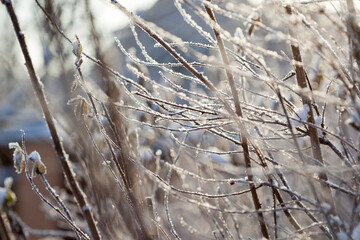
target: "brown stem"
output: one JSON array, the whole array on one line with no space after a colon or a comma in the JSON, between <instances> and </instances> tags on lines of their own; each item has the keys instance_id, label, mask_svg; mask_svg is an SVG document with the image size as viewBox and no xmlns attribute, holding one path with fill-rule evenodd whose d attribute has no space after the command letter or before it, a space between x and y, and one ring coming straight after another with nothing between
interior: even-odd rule
<instances>
[{"instance_id":1,"label":"brown stem","mask_svg":"<svg viewBox=\"0 0 360 240\"><path fill-rule=\"evenodd\" d=\"M226 74L231 90L234 101L235 107L235 111L236 115L242 118L243 116L238 94L235 84L233 75L231 71L228 57L226 53L225 46L222 38L221 37L219 32L215 29L213 29L221 57L224 64ZM241 134L240 134L242 149L243 147L245 163L247 171L247 176L250 182L254 179L251 170L251 163L249 149L248 140L247 135L248 135L244 125L242 125L244 129L241 129ZM249 184L254 205L256 210L261 210L261 205L254 183ZM269 239L269 234L266 225L264 217L262 212L258 212L257 215L258 215L259 223L263 237ZM217 21L213 12L209 7L205 5L205 9L211 19L215 22ZM211 0L206 1L211 2Z\"/></svg>"},{"instance_id":2,"label":"brown stem","mask_svg":"<svg viewBox=\"0 0 360 240\"><path fill-rule=\"evenodd\" d=\"M293 129L287 110L285 106L284 99L282 96L280 89L276 85L276 93L278 97L286 118L290 132L294 141L296 147L299 153L300 159L301 157L302 162L304 162L304 158L302 153L298 142ZM309 217L312 220L317 223L319 222L317 219L310 211L306 210L305 206L300 200L300 199L291 193L288 194L291 196L292 200L294 200L298 206L303 207L305 208L305 212ZM277 173L285 187L289 190L290 188L286 180L281 172L277 170ZM331 238L331 236L327 229L321 225L320 224L320 229L325 233L328 238Z\"/></svg>"},{"instance_id":3,"label":"brown stem","mask_svg":"<svg viewBox=\"0 0 360 240\"><path fill-rule=\"evenodd\" d=\"M298 86L304 89L307 88L306 78L300 51L299 46L292 44L291 47L294 59L296 62L295 66L296 76ZM324 165L324 161L322 155L318 133L316 128L312 125L308 125L309 130L309 134L312 148L313 157ZM312 108L312 104L311 100L308 96L304 95L302 96L303 106L307 105L309 110L307 122L312 123L310 124L315 124L314 113ZM333 200L330 188L324 185L323 186L325 193L325 198L329 201L331 206L334 211L335 207ZM326 181L329 179L324 171L319 174L319 178Z\"/></svg>"},{"instance_id":4,"label":"brown stem","mask_svg":"<svg viewBox=\"0 0 360 240\"><path fill-rule=\"evenodd\" d=\"M296 77L298 86L303 89L306 89L307 87L305 71L302 64L303 64L299 46L292 44L291 43L291 47L294 59L296 63L295 64ZM323 163L323 159L321 150L320 145L319 137L318 136L317 129L309 124L309 134L311 142L312 150L315 159L316 159ZM313 111L311 99L307 96L306 95L302 95L302 99L303 105L307 105L309 109L307 122L309 122L313 124L315 124L314 113Z\"/></svg>"},{"instance_id":5,"label":"brown stem","mask_svg":"<svg viewBox=\"0 0 360 240\"><path fill-rule=\"evenodd\" d=\"M54 120L48 106L44 91L42 82L40 80L36 75L36 73L32 63L32 60L29 54L24 34L22 32L15 12L11 1L0 0L6 7L12 22L14 29L16 35L23 53L25 59L25 63L34 89L41 106L46 121L53 141L55 150L57 154L63 170L63 172L67 179L70 187L77 201L79 207L88 225L93 238L93 239L100 240L101 238L99 231L97 227L92 213L88 204L85 196L80 187L70 166L68 155L66 154L59 136L55 126Z\"/></svg>"},{"instance_id":6,"label":"brown stem","mask_svg":"<svg viewBox=\"0 0 360 240\"><path fill-rule=\"evenodd\" d=\"M314 125L315 123L314 112L312 106L312 101L310 97L304 94L302 96L302 101L304 106L308 105L308 117L307 122L312 123L308 125L308 131L311 143L313 157L317 160L323 165L324 165L320 143L318 134L317 129ZM291 48L293 56L295 63L295 68L297 83L300 88L305 89L308 87L306 80L306 75L304 67L298 42L291 43ZM327 214L337 215L334 201L332 195L331 188L327 185L321 182L322 191L320 195L324 198L322 199L327 202L331 207L330 211L324 215L328 218ZM325 182L328 180L327 174L323 170L319 174L319 178ZM293 39L297 39L295 34L291 27L289 30L290 35ZM285 9L290 16L292 14L292 10L290 6L286 6ZM313 194L317 194L315 190ZM316 199L318 197L315 195Z\"/></svg>"},{"instance_id":7,"label":"brown stem","mask_svg":"<svg viewBox=\"0 0 360 240\"><path fill-rule=\"evenodd\" d=\"M1 209L0 210L0 239L6 240L10 240L15 238L11 237L11 233L9 228L6 223L6 215L4 214L3 213Z\"/></svg>"},{"instance_id":8,"label":"brown stem","mask_svg":"<svg viewBox=\"0 0 360 240\"><path fill-rule=\"evenodd\" d=\"M116 154L115 154L111 145L107 137L105 135L105 140L109 148L116 166L120 174L121 178L126 190L124 191L125 196L124 196L127 201L129 205L129 210L133 213L126 217L134 217L137 224L136 223L137 228L132 229L131 224L126 223L129 229L135 238L140 238L135 235L139 234L143 240L150 239L146 231L145 225L143 221L136 205L136 200L131 189L129 185L128 180L123 168L119 164L119 163L116 159ZM90 101L92 106L101 132L106 132L99 118L98 110L97 109L92 95L88 88L86 87L86 83L84 78L80 67L78 67L77 70L84 87L84 89ZM125 211L122 211L122 214L125 214Z\"/></svg>"},{"instance_id":9,"label":"brown stem","mask_svg":"<svg viewBox=\"0 0 360 240\"><path fill-rule=\"evenodd\" d=\"M239 117L242 117L242 111L239 99L234 80L233 75L230 68L228 57L226 53L225 46L219 32L215 29L213 29L217 42L222 59L225 66L226 73L232 93L234 101L236 113ZM251 165L249 155L249 150L247 144L247 136L242 139L242 144L244 149L244 153L246 165L247 169L251 169ZM298 224L296 220L289 211L285 209L284 212L289 221L297 230L301 229L300 225ZM273 188L274 195L278 200L281 206L285 208L286 205L280 193L277 189ZM266 225L264 226L260 223L264 222L263 216L258 215L262 232L264 237L267 237L263 234L265 234L269 237L266 231ZM205 5L206 11L211 19L216 23L216 19L213 12L209 7ZM268 168L266 162L262 160L262 166L267 169ZM270 183L273 179L273 175L268 175ZM251 188L251 193L257 194L254 188ZM253 195L253 200L255 204L256 202L257 196ZM262 154L261 155L258 148L257 154L259 152L258 156L261 158ZM254 206L259 207L259 202ZM249 179L253 177L248 174ZM246 131L245 128L241 131ZM246 136L244 133L242 136ZM206 1L211 2L211 0Z\"/></svg>"}]
</instances>

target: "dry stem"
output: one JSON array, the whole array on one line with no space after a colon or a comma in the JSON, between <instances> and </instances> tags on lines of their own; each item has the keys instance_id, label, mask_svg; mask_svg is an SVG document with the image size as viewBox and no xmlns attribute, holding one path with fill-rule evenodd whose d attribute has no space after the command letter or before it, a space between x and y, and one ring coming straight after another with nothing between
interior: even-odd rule
<instances>
[{"instance_id":1,"label":"dry stem","mask_svg":"<svg viewBox=\"0 0 360 240\"><path fill-rule=\"evenodd\" d=\"M46 98L44 92L43 85L40 80L36 75L36 73L32 63L32 60L29 54L25 40L25 37L21 30L18 20L11 1L6 1L2 0L2 2L6 7L10 17L13 24L14 30L17 37L22 50L25 61L26 66L34 89L41 106L46 121L53 141L55 150L57 154L62 167L64 173L67 179L73 193L76 199L80 209L88 225L93 238L93 239L100 240L101 238L100 234L95 222L93 215L87 202L86 198L79 185L72 170L68 159L68 155L66 154L59 136L55 126L54 120L48 106Z\"/></svg>"}]
</instances>

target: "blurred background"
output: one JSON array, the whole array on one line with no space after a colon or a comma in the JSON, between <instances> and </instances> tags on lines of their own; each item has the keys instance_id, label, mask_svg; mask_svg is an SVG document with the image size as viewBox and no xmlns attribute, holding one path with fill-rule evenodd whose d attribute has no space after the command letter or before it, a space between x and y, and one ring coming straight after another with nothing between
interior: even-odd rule
<instances>
[{"instance_id":1,"label":"blurred background","mask_svg":"<svg viewBox=\"0 0 360 240\"><path fill-rule=\"evenodd\" d=\"M137 239L143 223L150 236L160 236L160 228L172 237L166 210L164 192L144 169L154 172L181 189L216 194L248 190L246 169L240 145L239 128L225 112L221 104L207 88L176 62L174 58L138 27L130 24L128 19L108 1L92 0L37 1L55 22L49 21L34 0L13 0L36 71L44 86L49 105L79 181L94 209L95 215L102 220L98 223L106 239ZM303 166L286 125L283 112L270 81L279 82L291 114L303 108L295 77L288 29L297 32L308 78L312 84L319 109L328 104L322 115L331 120L325 122L326 129L333 132L329 137L340 150L348 154L347 161L356 165L356 150L345 145L340 139L345 138L357 147L358 132L354 131L349 120L353 121L354 103L338 76L350 69L356 74L356 66L345 70L349 65L349 40L345 32L346 5L337 1L294 1L297 17L285 13L283 1L241 0L213 0L214 5L226 10L224 14L216 13L217 20L222 29L228 33L231 41L225 41L236 83L239 90L249 133L260 147L283 166L284 174L297 192L313 200L313 196L305 182L306 176L301 175ZM14 209L29 227L40 229L69 228L36 197L24 175L16 175L13 167L12 152L8 148L8 142L19 142L21 137L20 129L25 130L28 153L37 149L47 167L49 181L77 216L76 221L82 229L86 226L67 187L37 100L32 89L21 52L5 7L0 5L0 186L8 175L14 178L14 190L18 199ZM205 74L226 99L231 103L231 94L212 29L194 9L204 9L202 2L195 0L186 5L182 0L177 7L174 0L119 0L121 4L154 25L150 25L186 59L198 71ZM198 205L210 203L222 209L253 210L251 196L244 195L214 200L191 196L184 201L174 197L170 200L174 224L184 239L191 239L195 233L203 239L215 238L227 239L231 236L246 236L261 237L256 214L240 215L216 212L190 204L190 200L196 200ZM84 56L81 69L98 108L109 109L110 119L105 117L104 111L97 116L91 107L74 65L73 46L60 35L52 23L57 25L72 42L78 36L86 54L100 60L119 74L112 75ZM135 165L124 166L134 184L135 208L131 209L108 165L108 160L115 155L119 158L127 154L133 157ZM345 171L337 172L343 165L336 153L323 146L325 162L332 167L331 179L345 188L352 177ZM343 222L351 223L353 197L338 190L335 195ZM324 237L318 227L325 222L322 214L315 211L320 220L312 222L302 210L295 215L309 232ZM298 234L286 220L272 224L274 218L285 219L284 213L266 215L270 227L284 229L283 236L289 237ZM308 157L309 166L313 166L310 142L302 124L298 124L304 131L296 132L302 153ZM276 203L269 187L259 189L262 206L270 208ZM264 180L267 176L252 152L255 168L254 175ZM222 180L219 182L203 181L195 178L189 172L195 173L204 178ZM245 182L233 185L223 179L242 178ZM39 178L34 179L41 192L48 196ZM114 151L106 142L107 137L119 146ZM181 169L172 173L168 163L174 163ZM286 195L288 206L293 206L294 199ZM100 126L105 126L108 135L104 136ZM133 216L141 216L139 221L133 220ZM112 123L119 132L112 132ZM151 94L144 97L145 90Z\"/></svg>"},{"instance_id":2,"label":"blurred background","mask_svg":"<svg viewBox=\"0 0 360 240\"><path fill-rule=\"evenodd\" d=\"M24 174L16 175L12 159L12 152L8 147L8 142L19 142L21 138L20 128L25 130L28 154L34 150L38 150L46 164L50 183L61 193L61 189L64 185L62 170L52 146L50 135L42 115L40 106L34 94L24 63L24 59L5 6L1 4L0 9L0 163L0 186L4 182L5 178L10 176L14 178L14 190L17 196L15 210L30 227L37 229L55 229L59 227L49 215L44 213L49 211L31 189L30 185ZM47 96L52 110L61 113L56 116L61 134L67 135L71 128L73 112L72 108L67 105L68 100L72 97L71 89L75 72L72 45L62 39L40 10L35 1L21 0L14 0L13 4L21 26L25 35L29 51L36 71L45 86ZM117 33L128 26L128 18L107 1L96 0L76 1L78 0L50 1L38 1L56 20L59 26L69 38L75 41L75 33L79 37L85 52L92 56L96 56L96 51L101 51L107 58L114 68L120 61L110 54L116 47L114 36L122 37ZM143 15L156 4L156 0L143 0L129 1L125 0L120 3L137 14ZM40 179L34 179L41 192L48 196ZM82 65L85 71L92 71L93 65L88 62ZM89 20L90 16L93 20L94 27ZM39 238L32 235L32 239ZM94 38L94 33L96 37L96 44Z\"/></svg>"}]
</instances>

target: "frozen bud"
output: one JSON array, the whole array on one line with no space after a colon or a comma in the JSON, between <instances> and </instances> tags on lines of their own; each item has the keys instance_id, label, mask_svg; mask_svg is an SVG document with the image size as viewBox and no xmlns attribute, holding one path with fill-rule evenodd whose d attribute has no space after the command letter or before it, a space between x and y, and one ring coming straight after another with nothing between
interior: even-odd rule
<instances>
[{"instance_id":1,"label":"frozen bud","mask_svg":"<svg viewBox=\"0 0 360 240\"><path fill-rule=\"evenodd\" d=\"M2 209L10 207L14 205L16 201L16 196L14 192L10 189L12 185L13 181L14 180L10 177L7 177L4 182L5 187L0 187L0 208Z\"/></svg>"},{"instance_id":2,"label":"frozen bud","mask_svg":"<svg viewBox=\"0 0 360 240\"><path fill-rule=\"evenodd\" d=\"M17 142L10 142L9 145L9 149L14 149L13 158L14 164L14 168L15 168L17 173L19 174L23 171L25 164L25 157L23 152L20 146Z\"/></svg>"},{"instance_id":3,"label":"frozen bud","mask_svg":"<svg viewBox=\"0 0 360 240\"><path fill-rule=\"evenodd\" d=\"M9 189L1 187L0 188L0 208L2 209L10 207L14 205L16 201L16 196L14 192Z\"/></svg>"},{"instance_id":4,"label":"frozen bud","mask_svg":"<svg viewBox=\"0 0 360 240\"><path fill-rule=\"evenodd\" d=\"M162 155L162 150L160 149L158 149L155 154L155 155L159 157L160 156Z\"/></svg>"},{"instance_id":5,"label":"frozen bud","mask_svg":"<svg viewBox=\"0 0 360 240\"><path fill-rule=\"evenodd\" d=\"M82 46L78 37L77 36L76 34L76 38L77 40L72 43L73 47L73 54L78 57L80 57L82 52Z\"/></svg>"},{"instance_id":6,"label":"frozen bud","mask_svg":"<svg viewBox=\"0 0 360 240\"><path fill-rule=\"evenodd\" d=\"M7 177L6 179L5 177L4 184L5 188L10 189L11 189L11 188L13 184L13 178L11 177Z\"/></svg>"},{"instance_id":7,"label":"frozen bud","mask_svg":"<svg viewBox=\"0 0 360 240\"><path fill-rule=\"evenodd\" d=\"M33 160L32 177L35 177L37 173L38 174L46 174L46 167L44 163L41 160L40 154L36 151L33 151L29 156L29 158L32 162Z\"/></svg>"},{"instance_id":8,"label":"frozen bud","mask_svg":"<svg viewBox=\"0 0 360 240\"><path fill-rule=\"evenodd\" d=\"M247 22L248 22L247 27L247 33L248 37L251 37L253 34L256 28L258 28L259 23L261 23L261 13L259 11L255 11L248 17Z\"/></svg>"},{"instance_id":9,"label":"frozen bud","mask_svg":"<svg viewBox=\"0 0 360 240\"><path fill-rule=\"evenodd\" d=\"M73 49L72 51L75 56L76 56L76 60L75 63L77 67L81 67L80 66L82 62L81 53L82 55L82 46L79 39L77 35L75 35L76 39L77 40L72 43Z\"/></svg>"}]
</instances>

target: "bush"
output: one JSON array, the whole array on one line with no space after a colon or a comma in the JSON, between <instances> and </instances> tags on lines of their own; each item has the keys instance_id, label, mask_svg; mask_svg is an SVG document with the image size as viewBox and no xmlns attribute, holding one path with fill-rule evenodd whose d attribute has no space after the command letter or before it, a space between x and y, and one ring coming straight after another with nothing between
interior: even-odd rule
<instances>
[{"instance_id":1,"label":"bush","mask_svg":"<svg viewBox=\"0 0 360 240\"><path fill-rule=\"evenodd\" d=\"M78 37L72 41L60 28L61 18L55 13L56 6L47 1L45 8L36 0L38 13L44 15L49 28L48 34L56 37L55 46L72 45L75 63L72 69L76 74L68 103L75 112L69 115L68 135L64 136L64 146L53 118L61 119L61 112L50 110L41 80L37 76L11 1L1 0L8 11L23 53L32 84L41 106L70 191L66 197L59 197L46 180L46 159L41 160L39 153L27 154L24 133L22 143L15 148L16 166L22 166L34 190L44 202L57 211L60 222L65 220L73 234L66 232L68 238L102 239L187 239L214 238L218 239L269 238L360 239L358 197L359 192L358 153L358 142L360 123L359 87L358 83L360 62L360 29L356 7L352 0L342 4L319 1L261 1L257 4L245 1L177 0L173 2L182 21L175 24L192 28L196 35L186 39L170 30L156 25L137 16L116 1L110 2L129 18L134 48L126 49L121 39L114 39L122 53L122 66L116 66L116 60L107 60L88 1L85 1L86 19L89 23L95 58L83 52L86 48ZM32 181L36 174L40 176L55 201L43 197ZM24 237L29 229L16 216L9 205L4 208L11 223L21 227ZM28 160L34 163L32 174L28 172ZM48 95L50 102L55 100L56 95ZM169 2L164 0L157 3L156 7ZM164 57L150 55L157 52ZM93 71L83 65L92 65ZM163 63L170 55L172 60Z\"/></svg>"}]
</instances>

